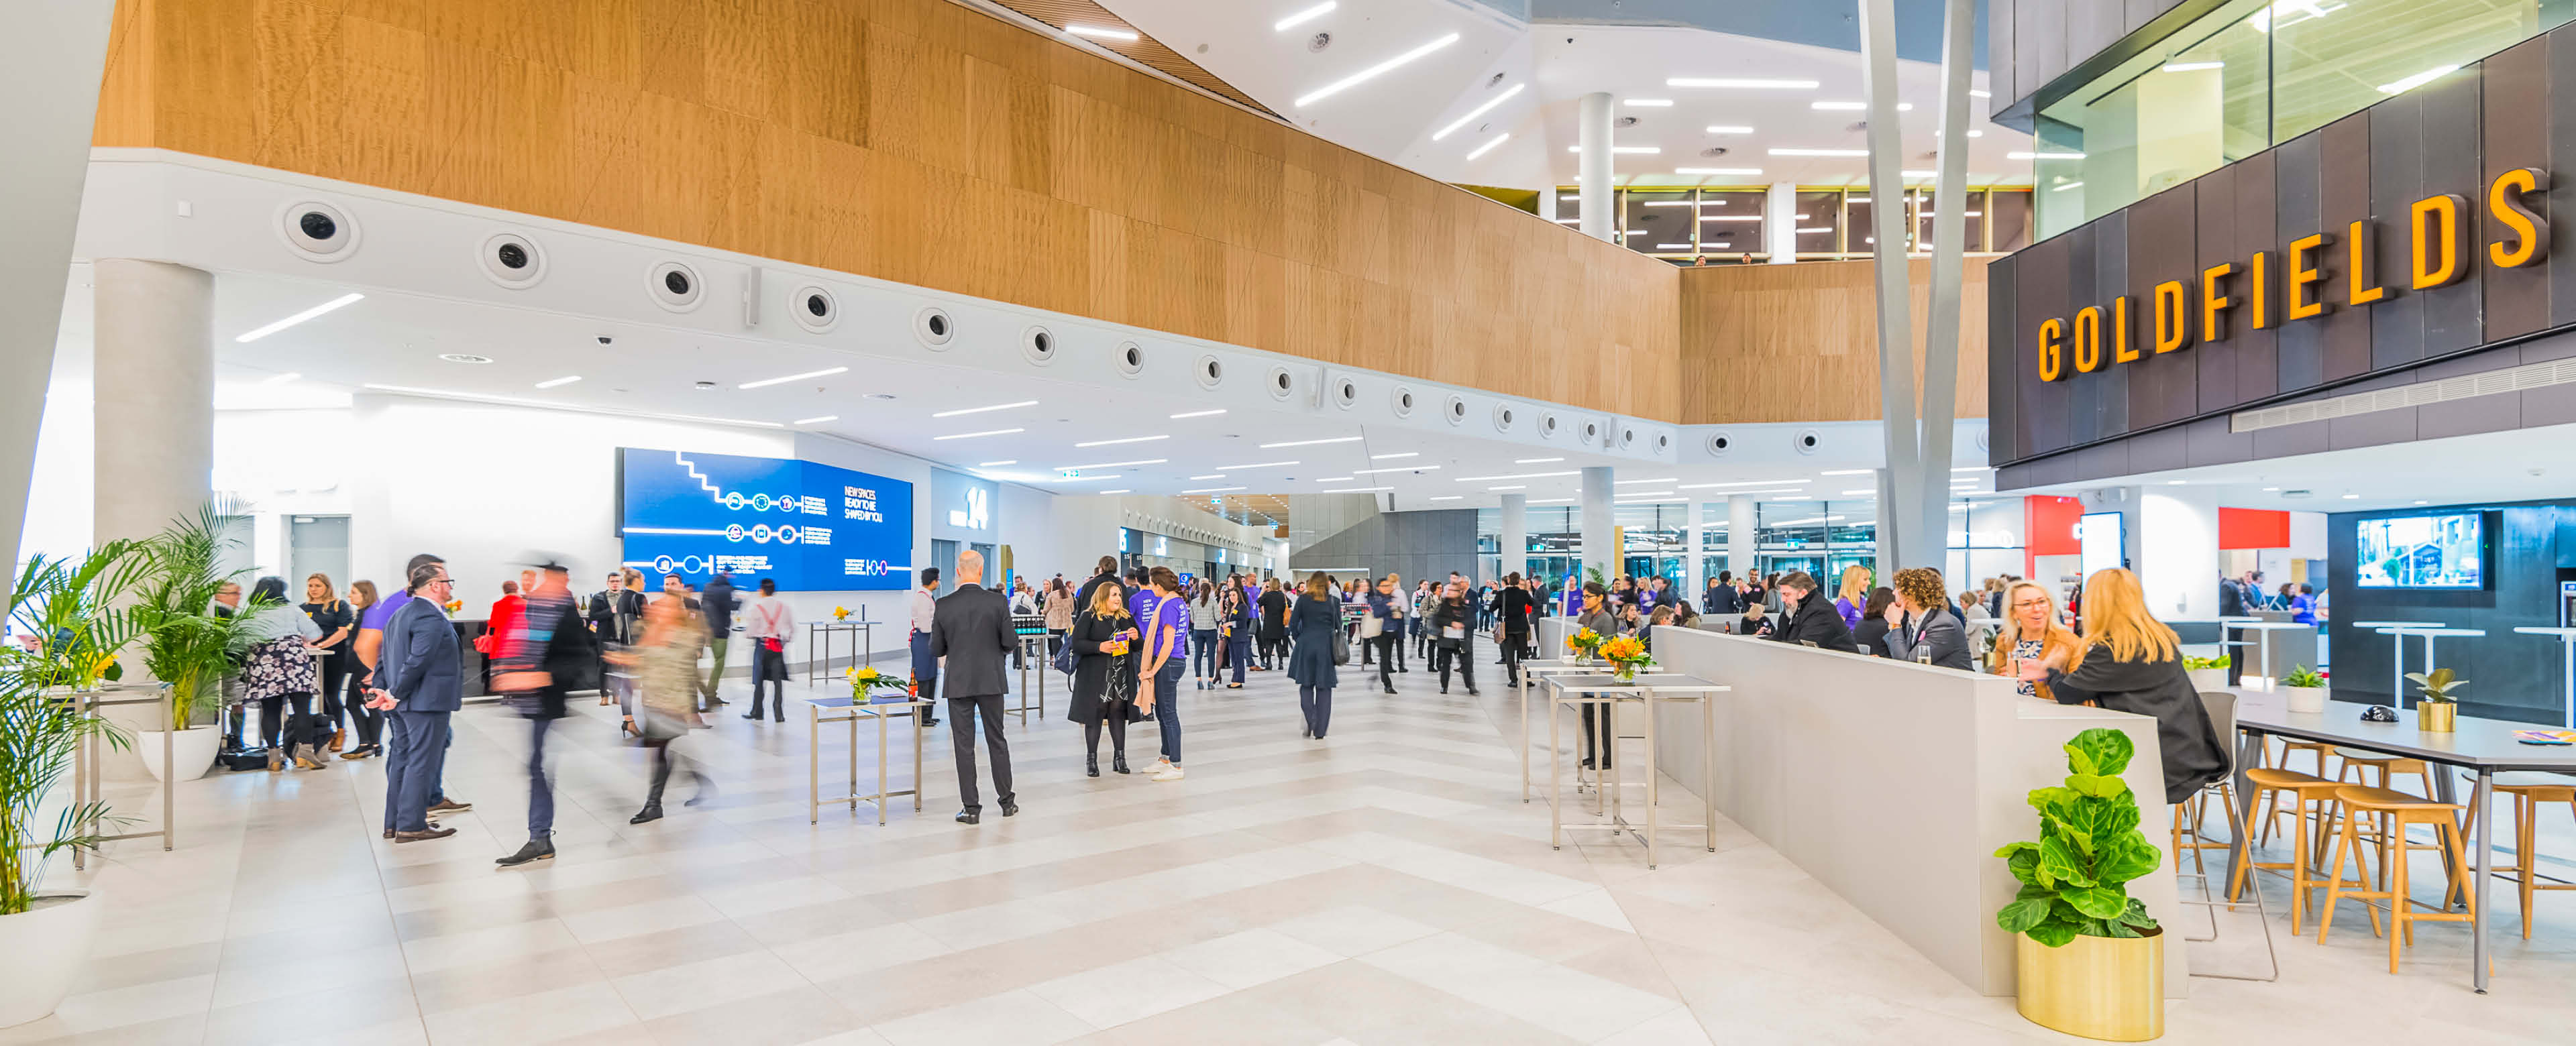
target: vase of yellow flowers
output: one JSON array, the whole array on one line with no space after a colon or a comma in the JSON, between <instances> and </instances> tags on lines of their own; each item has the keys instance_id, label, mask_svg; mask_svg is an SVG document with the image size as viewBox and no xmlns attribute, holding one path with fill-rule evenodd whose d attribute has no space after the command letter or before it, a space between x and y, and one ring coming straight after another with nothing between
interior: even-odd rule
<instances>
[{"instance_id":1,"label":"vase of yellow flowers","mask_svg":"<svg viewBox=\"0 0 2576 1046\"><path fill-rule=\"evenodd\" d=\"M1605 638L1588 628L1581 628L1566 639L1566 646L1574 656L1574 661L1579 664L1586 664L1598 656Z\"/></svg>"},{"instance_id":2,"label":"vase of yellow flowers","mask_svg":"<svg viewBox=\"0 0 2576 1046\"><path fill-rule=\"evenodd\" d=\"M845 678L851 683L853 700L863 703L899 699L911 696L909 681L885 673L872 666L858 666L845 671Z\"/></svg>"},{"instance_id":3,"label":"vase of yellow flowers","mask_svg":"<svg viewBox=\"0 0 2576 1046\"><path fill-rule=\"evenodd\" d=\"M836 621L845 621L850 615L850 610L844 606L835 606L832 611L832 615Z\"/></svg>"},{"instance_id":4,"label":"vase of yellow flowers","mask_svg":"<svg viewBox=\"0 0 2576 1046\"><path fill-rule=\"evenodd\" d=\"M1644 643L1633 636L1621 636L1604 641L1598 648L1599 655L1612 664L1615 677L1623 683L1633 682L1639 669L1652 666L1656 663L1647 651Z\"/></svg>"}]
</instances>

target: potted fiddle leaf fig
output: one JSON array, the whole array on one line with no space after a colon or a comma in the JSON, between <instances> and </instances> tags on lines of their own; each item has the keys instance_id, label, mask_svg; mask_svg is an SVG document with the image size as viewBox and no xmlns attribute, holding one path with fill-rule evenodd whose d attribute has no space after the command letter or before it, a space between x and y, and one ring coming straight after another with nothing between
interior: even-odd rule
<instances>
[{"instance_id":1,"label":"potted fiddle leaf fig","mask_svg":"<svg viewBox=\"0 0 2576 1046\"><path fill-rule=\"evenodd\" d=\"M2324 712L2328 698L2328 681L2323 675L2310 666L2302 664L2297 666L2282 678L2282 686L2287 696L2287 706L2290 713L2315 714Z\"/></svg>"},{"instance_id":2,"label":"potted fiddle leaf fig","mask_svg":"<svg viewBox=\"0 0 2576 1046\"><path fill-rule=\"evenodd\" d=\"M2158 872L2164 856L2138 829L2141 815L2135 796L2120 777L2134 755L2133 743L2123 731L2099 728L2083 731L2065 746L2070 772L2062 785L2032 790L2027 800L2040 815L2040 839L2009 844L1997 851L2021 886L2014 900L1996 913L1998 925L2017 936L2018 1010L2027 1020L2064 1033L2112 1041L2145 1041L2162 1035L2164 961L2160 926L2126 890L2125 883Z\"/></svg>"},{"instance_id":3,"label":"potted fiddle leaf fig","mask_svg":"<svg viewBox=\"0 0 2576 1046\"><path fill-rule=\"evenodd\" d=\"M2455 692L2468 681L2456 679L2451 668L2438 668L2429 673L2408 673L2406 678L2418 685L2417 722L2419 730L2429 732L2455 732L2457 706Z\"/></svg>"}]
</instances>

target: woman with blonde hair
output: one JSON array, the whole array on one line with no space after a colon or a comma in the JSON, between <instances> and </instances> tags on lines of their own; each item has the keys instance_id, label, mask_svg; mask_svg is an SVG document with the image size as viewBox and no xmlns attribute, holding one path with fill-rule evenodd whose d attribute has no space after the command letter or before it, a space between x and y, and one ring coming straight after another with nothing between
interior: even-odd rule
<instances>
[{"instance_id":1,"label":"woman with blonde hair","mask_svg":"<svg viewBox=\"0 0 2576 1046\"><path fill-rule=\"evenodd\" d=\"M2017 675L2026 682L2045 684L2058 704L2086 704L2153 717L2157 722L2167 804L2180 803L2202 787L2227 774L2228 755L2183 667L2176 633L2150 616L2136 575L2123 568L2107 568L2088 577L2083 592L2082 635L2067 668L2052 667L2044 658L2022 660Z\"/></svg>"},{"instance_id":2,"label":"woman with blonde hair","mask_svg":"<svg viewBox=\"0 0 2576 1046\"><path fill-rule=\"evenodd\" d=\"M2075 633L2060 621L2054 599L2045 586L2029 581L2012 582L2005 589L2006 616L2001 623L1988 661L1993 674L2018 677L2024 664L2036 662L2061 671L2068 670L2081 643ZM2017 689L2022 696L2053 700L2053 694L2045 683L2020 678Z\"/></svg>"},{"instance_id":3,"label":"woman with blonde hair","mask_svg":"<svg viewBox=\"0 0 2576 1046\"><path fill-rule=\"evenodd\" d=\"M653 752L653 768L646 803L629 823L644 824L663 817L661 801L666 783L678 761L698 789L687 805L697 805L713 794L712 782L693 762L673 752L670 745L693 729L705 727L696 710L697 653L704 644L705 629L702 621L688 610L683 597L668 592L646 603L643 637L635 646L608 656L610 661L631 666L639 678L640 690L636 703L642 714L640 729L641 743Z\"/></svg>"},{"instance_id":4,"label":"woman with blonde hair","mask_svg":"<svg viewBox=\"0 0 2576 1046\"><path fill-rule=\"evenodd\" d=\"M1131 773L1124 755L1127 724L1144 718L1134 704L1138 691L1137 657L1133 650L1140 635L1120 587L1104 584L1095 591L1092 601L1073 618L1066 639L1078 656L1066 718L1083 725L1087 749L1086 776L1099 777L1097 753L1101 731L1105 724L1112 740L1114 773Z\"/></svg>"},{"instance_id":5,"label":"woman with blonde hair","mask_svg":"<svg viewBox=\"0 0 2576 1046\"><path fill-rule=\"evenodd\" d=\"M1854 563L1841 573L1834 605L1848 629L1858 627L1871 594L1872 571L1867 567Z\"/></svg>"}]
</instances>

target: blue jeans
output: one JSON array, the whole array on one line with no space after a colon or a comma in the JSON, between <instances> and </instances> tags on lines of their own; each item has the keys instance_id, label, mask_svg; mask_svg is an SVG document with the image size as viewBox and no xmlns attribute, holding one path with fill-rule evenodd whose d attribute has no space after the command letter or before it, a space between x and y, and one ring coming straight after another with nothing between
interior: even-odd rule
<instances>
[{"instance_id":1,"label":"blue jeans","mask_svg":"<svg viewBox=\"0 0 2576 1046\"><path fill-rule=\"evenodd\" d=\"M1190 635L1190 674L1193 679L1214 679L1219 674L1216 667L1217 633L1214 629L1202 630L1193 629Z\"/></svg>"},{"instance_id":2,"label":"blue jeans","mask_svg":"<svg viewBox=\"0 0 2576 1046\"><path fill-rule=\"evenodd\" d=\"M550 837L554 816L553 791L545 769L545 745L552 718L533 718L529 720L531 727L531 748L528 765L530 780L530 793L528 818L529 838L534 841Z\"/></svg>"},{"instance_id":3,"label":"blue jeans","mask_svg":"<svg viewBox=\"0 0 2576 1046\"><path fill-rule=\"evenodd\" d=\"M1166 661L1154 677L1154 716L1159 728L1161 743L1160 755L1175 765L1181 764L1181 726L1176 704L1176 687L1184 666L1175 658Z\"/></svg>"}]
</instances>

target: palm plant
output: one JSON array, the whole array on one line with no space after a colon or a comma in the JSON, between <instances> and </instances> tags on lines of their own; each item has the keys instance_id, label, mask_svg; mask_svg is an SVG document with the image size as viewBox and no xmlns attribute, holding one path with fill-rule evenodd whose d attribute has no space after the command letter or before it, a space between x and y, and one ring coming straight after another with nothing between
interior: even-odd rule
<instances>
[{"instance_id":1,"label":"palm plant","mask_svg":"<svg viewBox=\"0 0 2576 1046\"><path fill-rule=\"evenodd\" d=\"M184 731L221 701L221 678L248 640L241 626L257 608L245 604L228 617L210 611L215 596L243 572L223 569L224 554L239 542L225 534L225 519L235 512L229 500L203 503L193 515L174 519L163 531L140 543L144 569L136 594L147 637L144 649L145 665L154 677L171 686L171 731Z\"/></svg>"},{"instance_id":2,"label":"palm plant","mask_svg":"<svg viewBox=\"0 0 2576 1046\"><path fill-rule=\"evenodd\" d=\"M79 561L31 556L9 594L5 616L25 630L20 644L0 649L0 916L28 910L47 863L61 849L95 844L108 817L104 803L76 803L58 812L49 836L38 842L42 808L85 740L101 734L121 749L126 739L105 720L85 713L64 691L94 686L141 625L135 609L117 605L138 575L134 543L112 542Z\"/></svg>"}]
</instances>

